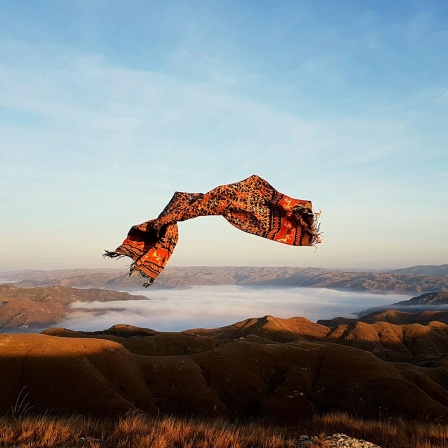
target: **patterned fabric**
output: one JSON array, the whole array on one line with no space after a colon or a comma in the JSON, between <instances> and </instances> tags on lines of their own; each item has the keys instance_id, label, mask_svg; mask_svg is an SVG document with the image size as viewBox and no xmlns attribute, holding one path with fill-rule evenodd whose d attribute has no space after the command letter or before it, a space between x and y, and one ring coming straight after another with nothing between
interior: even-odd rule
<instances>
[{"instance_id":1,"label":"patterned fabric","mask_svg":"<svg viewBox=\"0 0 448 448\"><path fill-rule=\"evenodd\" d=\"M130 256L133 261L129 274L138 271L148 279L144 286L149 286L165 267L178 241L178 229L177 222L209 215L221 215L234 226L242 231L293 246L312 246L320 242L319 229L316 216L312 210L312 202L305 200L295 199L279 192L256 174L240 182L219 186L205 194L176 192L158 218L132 227L122 245L112 252L106 251L105 256L113 257Z\"/></svg>"}]
</instances>

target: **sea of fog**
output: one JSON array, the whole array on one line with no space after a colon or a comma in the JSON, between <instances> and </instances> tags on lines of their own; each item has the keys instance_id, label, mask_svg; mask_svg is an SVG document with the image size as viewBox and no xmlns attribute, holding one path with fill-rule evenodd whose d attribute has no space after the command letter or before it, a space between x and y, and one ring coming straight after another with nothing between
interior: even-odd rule
<instances>
[{"instance_id":1,"label":"sea of fog","mask_svg":"<svg viewBox=\"0 0 448 448\"><path fill-rule=\"evenodd\" d=\"M186 289L149 289L137 294L147 296L149 300L137 300L109 302L77 302L71 305L72 311L59 325L67 328L87 331L107 329L116 324L126 324L149 328L159 331L180 331L193 328L213 328L228 325L249 318L270 315L284 318L303 316L312 321L340 316L349 317L356 317L356 313L371 307L386 305L411 298L407 295L390 294L386 295L369 293L341 291L319 288L274 288L227 285L225 286L199 286Z\"/></svg>"}]
</instances>

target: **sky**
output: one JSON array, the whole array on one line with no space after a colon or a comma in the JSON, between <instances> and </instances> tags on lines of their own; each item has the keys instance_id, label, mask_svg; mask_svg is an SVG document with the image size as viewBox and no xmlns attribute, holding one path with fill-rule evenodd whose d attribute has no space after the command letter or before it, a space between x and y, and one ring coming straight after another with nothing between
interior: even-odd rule
<instances>
[{"instance_id":1,"label":"sky","mask_svg":"<svg viewBox=\"0 0 448 448\"><path fill-rule=\"evenodd\" d=\"M448 1L380 0L348 0L212 1L36 0L0 1L0 270L126 267L130 260L103 260L102 253L120 245L132 225L157 217L175 191L202 192L258 174L288 196L311 200L320 217L324 241L315 248L291 247L240 232L220 217L206 217L179 223L180 238L170 265L245 265L359 268L387 268L448 263Z\"/></svg>"}]
</instances>

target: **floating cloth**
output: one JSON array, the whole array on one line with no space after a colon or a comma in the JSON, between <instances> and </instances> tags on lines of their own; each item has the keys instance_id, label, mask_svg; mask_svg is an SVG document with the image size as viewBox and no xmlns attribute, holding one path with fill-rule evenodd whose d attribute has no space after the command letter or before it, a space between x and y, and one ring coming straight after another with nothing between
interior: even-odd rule
<instances>
[{"instance_id":1,"label":"floating cloth","mask_svg":"<svg viewBox=\"0 0 448 448\"><path fill-rule=\"evenodd\" d=\"M149 286L165 267L178 241L178 229L177 222L208 215L221 215L234 226L242 231L293 246L312 246L320 242L319 229L317 222L317 216L313 213L311 201L295 199L279 192L256 174L242 181L217 187L206 194L176 192L166 207L157 218L132 227L122 245L114 251L107 251L104 255L111 258L129 256L133 261L129 274L139 271L147 280L144 286Z\"/></svg>"}]
</instances>

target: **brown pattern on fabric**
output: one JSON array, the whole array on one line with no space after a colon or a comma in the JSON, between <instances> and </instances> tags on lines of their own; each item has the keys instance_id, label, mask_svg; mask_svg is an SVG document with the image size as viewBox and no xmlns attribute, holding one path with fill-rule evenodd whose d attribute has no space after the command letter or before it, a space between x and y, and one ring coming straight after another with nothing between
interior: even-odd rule
<instances>
[{"instance_id":1,"label":"brown pattern on fabric","mask_svg":"<svg viewBox=\"0 0 448 448\"><path fill-rule=\"evenodd\" d=\"M263 179L256 175L232 184L219 186L205 194L176 192L166 207L157 218L132 227L122 245L112 252L106 251L105 255L112 258L122 256L132 257L131 274L137 270L149 279L144 286L149 286L165 267L178 241L178 231L177 222L209 215L221 215L236 228L248 233L293 246L311 246L320 242L319 229L316 217L312 210L312 201L295 199L279 192Z\"/></svg>"}]
</instances>

